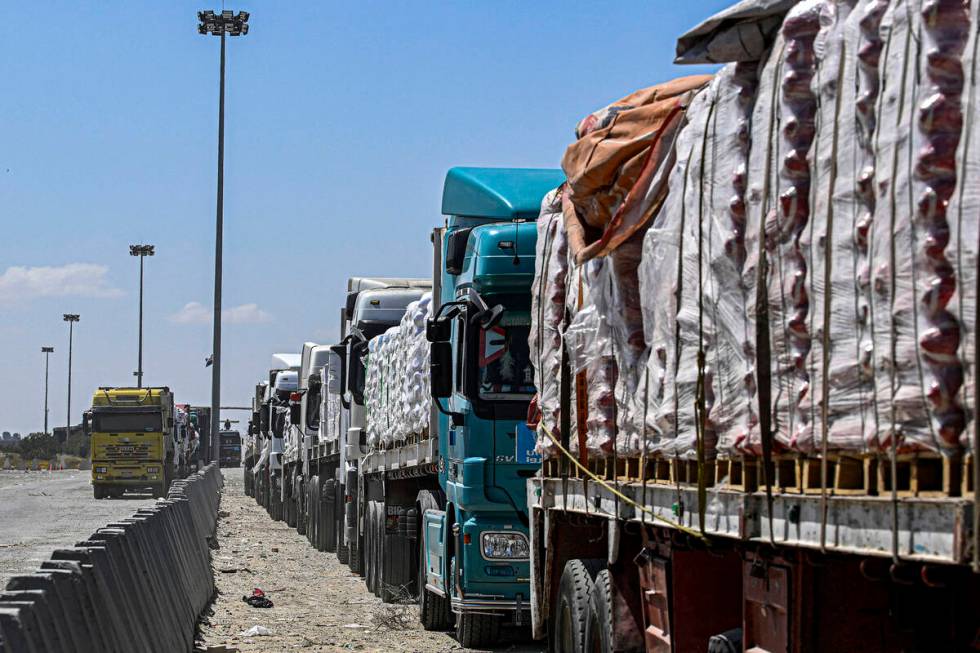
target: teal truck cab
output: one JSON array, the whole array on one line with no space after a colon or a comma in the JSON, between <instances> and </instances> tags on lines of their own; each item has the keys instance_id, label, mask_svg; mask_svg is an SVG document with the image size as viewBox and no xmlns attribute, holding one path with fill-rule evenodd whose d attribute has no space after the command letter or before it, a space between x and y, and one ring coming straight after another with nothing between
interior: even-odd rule
<instances>
[{"instance_id":1,"label":"teal truck cab","mask_svg":"<svg viewBox=\"0 0 980 653\"><path fill-rule=\"evenodd\" d=\"M453 168L446 177L443 199L444 227L434 230L433 294L424 336L430 343L430 414L428 428L401 441L376 447L363 457L360 469L366 575L369 586L386 601L398 598L390 588L405 587L418 595L421 623L430 630L454 627L463 647L482 647L495 642L501 622L529 623L529 552L525 483L541 465L528 452L533 449L533 436L524 425L534 386L528 346L531 283L533 279L536 233L534 224L544 195L564 181L559 170Z\"/></svg>"}]
</instances>

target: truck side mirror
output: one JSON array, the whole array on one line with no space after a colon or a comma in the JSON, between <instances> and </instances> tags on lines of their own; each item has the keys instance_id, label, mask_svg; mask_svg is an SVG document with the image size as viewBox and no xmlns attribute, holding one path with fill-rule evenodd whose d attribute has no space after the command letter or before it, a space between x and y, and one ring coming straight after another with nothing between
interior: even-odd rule
<instances>
[{"instance_id":1,"label":"truck side mirror","mask_svg":"<svg viewBox=\"0 0 980 653\"><path fill-rule=\"evenodd\" d=\"M262 433L268 433L270 427L269 420L269 410L267 406L263 406L263 410L260 411L260 429Z\"/></svg>"},{"instance_id":2,"label":"truck side mirror","mask_svg":"<svg viewBox=\"0 0 980 653\"><path fill-rule=\"evenodd\" d=\"M290 401L289 408L289 412L290 420L291 424L295 426L299 426L301 421L301 404L297 401Z\"/></svg>"},{"instance_id":3,"label":"truck side mirror","mask_svg":"<svg viewBox=\"0 0 980 653\"><path fill-rule=\"evenodd\" d=\"M172 429L174 425L174 418L172 417L168 417L167 424L168 429Z\"/></svg>"},{"instance_id":4,"label":"truck side mirror","mask_svg":"<svg viewBox=\"0 0 980 653\"><path fill-rule=\"evenodd\" d=\"M88 437L91 436L90 414L91 413L87 411L83 413L82 427L84 435Z\"/></svg>"},{"instance_id":5,"label":"truck side mirror","mask_svg":"<svg viewBox=\"0 0 980 653\"><path fill-rule=\"evenodd\" d=\"M485 330L488 330L496 326L503 317L505 310L502 305L499 304L476 315L481 327Z\"/></svg>"},{"instance_id":6,"label":"truck side mirror","mask_svg":"<svg viewBox=\"0 0 980 653\"><path fill-rule=\"evenodd\" d=\"M359 292L357 291L351 291L353 292L348 292L346 297L345 312L349 319L354 313L356 302Z\"/></svg>"},{"instance_id":7,"label":"truck side mirror","mask_svg":"<svg viewBox=\"0 0 980 653\"><path fill-rule=\"evenodd\" d=\"M456 276L462 272L468 238L473 227L454 230L447 238L445 269L448 273Z\"/></svg>"},{"instance_id":8,"label":"truck side mirror","mask_svg":"<svg viewBox=\"0 0 980 653\"><path fill-rule=\"evenodd\" d=\"M430 375L431 397L436 398L444 398L452 395L452 345L448 342L433 342L430 346Z\"/></svg>"},{"instance_id":9,"label":"truck side mirror","mask_svg":"<svg viewBox=\"0 0 980 653\"><path fill-rule=\"evenodd\" d=\"M431 318L426 321L426 340L431 343L449 341L451 336L451 319L444 317Z\"/></svg>"},{"instance_id":10,"label":"truck side mirror","mask_svg":"<svg viewBox=\"0 0 980 653\"><path fill-rule=\"evenodd\" d=\"M253 431L257 431L261 420L260 413L259 411L253 411L252 414L251 422L253 426Z\"/></svg>"}]
</instances>

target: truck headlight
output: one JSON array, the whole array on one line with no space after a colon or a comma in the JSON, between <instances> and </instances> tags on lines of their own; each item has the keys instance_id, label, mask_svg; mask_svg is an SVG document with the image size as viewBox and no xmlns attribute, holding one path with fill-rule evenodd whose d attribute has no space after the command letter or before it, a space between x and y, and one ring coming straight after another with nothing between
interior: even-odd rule
<instances>
[{"instance_id":1,"label":"truck headlight","mask_svg":"<svg viewBox=\"0 0 980 653\"><path fill-rule=\"evenodd\" d=\"M107 472L107 468L105 467L96 467L95 470L96 473L103 473L103 474Z\"/></svg>"},{"instance_id":2,"label":"truck headlight","mask_svg":"<svg viewBox=\"0 0 980 653\"><path fill-rule=\"evenodd\" d=\"M485 559L529 559L529 540L523 533L513 532L484 532L481 536L481 553Z\"/></svg>"}]
</instances>

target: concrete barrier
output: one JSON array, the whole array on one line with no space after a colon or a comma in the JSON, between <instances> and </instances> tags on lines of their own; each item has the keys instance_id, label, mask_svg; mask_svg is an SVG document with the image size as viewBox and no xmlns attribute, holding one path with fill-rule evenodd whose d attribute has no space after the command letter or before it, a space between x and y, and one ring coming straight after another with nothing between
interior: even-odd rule
<instances>
[{"instance_id":1,"label":"concrete barrier","mask_svg":"<svg viewBox=\"0 0 980 653\"><path fill-rule=\"evenodd\" d=\"M72 548L56 550L35 573L11 577L0 595L0 653L117 652L145 651L167 653L192 650L196 621L211 600L214 590L210 545L215 529L223 480L216 463L171 485L168 497L124 520L106 525Z\"/></svg>"}]
</instances>

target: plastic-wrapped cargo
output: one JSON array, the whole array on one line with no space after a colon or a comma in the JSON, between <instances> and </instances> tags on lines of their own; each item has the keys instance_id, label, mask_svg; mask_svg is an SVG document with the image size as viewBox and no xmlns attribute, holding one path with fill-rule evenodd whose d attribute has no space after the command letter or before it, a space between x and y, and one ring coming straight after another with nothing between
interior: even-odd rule
<instances>
[{"instance_id":1,"label":"plastic-wrapped cargo","mask_svg":"<svg viewBox=\"0 0 980 653\"><path fill-rule=\"evenodd\" d=\"M556 189L543 197L537 228L535 275L532 287L531 334L529 345L541 417L537 429L536 452L549 457L557 453L551 436L560 437L560 390L562 331L565 324L566 298L569 265L567 240L564 227L561 205L561 189Z\"/></svg>"},{"instance_id":2,"label":"plastic-wrapped cargo","mask_svg":"<svg viewBox=\"0 0 980 653\"><path fill-rule=\"evenodd\" d=\"M573 191L562 197L570 255L563 306L571 317L563 338L573 367L587 387L585 444L593 455L649 453L693 458L698 442L727 454L762 453L762 417L767 417L776 451L871 453L889 450L957 453L971 439L975 391L975 336L980 195L972 188L980 163L976 118L977 2L942 0L804 0L789 8L763 61L727 64L688 105L675 140L659 144L653 169L639 163L642 139L623 137L621 152L612 139L617 112L642 91L584 120L564 161L583 163L582 148L594 148L598 158L583 170L566 170ZM730 48L725 21L709 28L711 43L690 42L686 56L697 58ZM554 424L558 418L554 375L545 380ZM756 17L769 23L787 3L772 2ZM615 219L632 200L644 210L625 221ZM554 216L542 214L542 234L559 233ZM635 238L642 238L642 256L636 268ZM643 192L631 196L628 183L643 184ZM643 133L642 119L624 136Z\"/></svg>"},{"instance_id":3,"label":"plastic-wrapped cargo","mask_svg":"<svg viewBox=\"0 0 980 653\"><path fill-rule=\"evenodd\" d=\"M426 293L420 299L409 304L400 322L369 342L364 392L366 411L367 442L371 447L388 446L404 441L408 436L423 436L428 426L430 401L429 384L429 348L425 336L425 323L431 312L431 293Z\"/></svg>"}]
</instances>

